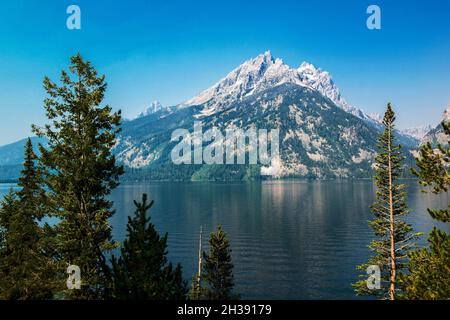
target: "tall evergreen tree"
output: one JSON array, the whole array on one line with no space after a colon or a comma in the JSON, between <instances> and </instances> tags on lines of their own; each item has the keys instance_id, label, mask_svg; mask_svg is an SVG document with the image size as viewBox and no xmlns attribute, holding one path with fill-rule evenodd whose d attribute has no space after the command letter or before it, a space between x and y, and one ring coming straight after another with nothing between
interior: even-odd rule
<instances>
[{"instance_id":1,"label":"tall evergreen tree","mask_svg":"<svg viewBox=\"0 0 450 320\"><path fill-rule=\"evenodd\" d=\"M18 198L14 200L14 195L10 194L5 198L3 206L2 221L5 226L4 239L4 245L1 251L1 261L0 271L4 283L0 297L7 299L47 299L52 297L52 290L48 281L50 273L50 260L45 256L42 247L43 230L38 224L38 220L43 217L43 192L40 172L36 165L36 156L33 151L31 140L28 139L25 149L25 160L18 184L20 188L16 193Z\"/></svg>"},{"instance_id":2,"label":"tall evergreen tree","mask_svg":"<svg viewBox=\"0 0 450 320\"><path fill-rule=\"evenodd\" d=\"M374 254L365 265L358 266L358 270L365 271L369 265L379 266L381 273L380 281L381 285L380 289L369 289L365 279L359 281L354 285L357 295L372 295L382 298L394 300L399 292L398 283L398 275L403 270L407 255L419 234L414 234L411 226L404 221L404 217L408 212L406 201L405 185L397 182L402 170L403 157L400 150L401 146L395 144L394 133L394 127L395 115L389 103L383 119L384 131L380 136L378 145L379 151L376 157L375 182L377 188L375 201L371 207L374 217L369 223L378 239L372 241L369 247ZM365 273L361 278L367 278Z\"/></svg>"},{"instance_id":3,"label":"tall evergreen tree","mask_svg":"<svg viewBox=\"0 0 450 320\"><path fill-rule=\"evenodd\" d=\"M8 297L8 293L10 286L7 276L10 267L8 262L6 258L8 253L6 250L7 246L6 235L9 228L11 218L17 211L17 197L13 189L10 189L8 193L1 199L0 204L0 299L5 299Z\"/></svg>"},{"instance_id":4,"label":"tall evergreen tree","mask_svg":"<svg viewBox=\"0 0 450 320\"><path fill-rule=\"evenodd\" d=\"M147 195L143 194L141 203L134 201L136 208L134 217L128 217L127 232L127 238L124 242L121 251L121 256L117 259L114 255L111 262L112 266L112 279L113 285L112 294L115 299L150 300L184 300L187 293L186 283L182 278L181 266L178 263L174 270L171 263L167 262L167 233L162 237L158 234L147 213L152 206L154 202L147 203Z\"/></svg>"},{"instance_id":5,"label":"tall evergreen tree","mask_svg":"<svg viewBox=\"0 0 450 320\"><path fill-rule=\"evenodd\" d=\"M11 216L13 216L17 210L17 195L11 188L6 195L1 199L0 204L0 250L4 249L6 245L6 234L9 227ZM0 259L0 263L4 260ZM0 275L0 280L2 278Z\"/></svg>"},{"instance_id":6,"label":"tall evergreen tree","mask_svg":"<svg viewBox=\"0 0 450 320\"><path fill-rule=\"evenodd\" d=\"M405 288L405 298L410 299L450 299L450 234L435 227L430 233L428 239L429 247L416 250L409 254L408 273L402 277L402 284ZM418 170L413 170L413 172L419 179L420 185L430 188L433 193L437 194L447 192L450 185L450 175L449 171L450 155L450 123L443 122L442 125L443 130L448 139L446 145L438 144L434 149L430 142L420 148L420 156L416 159ZM432 218L438 221L449 224L450 222L450 209L433 209L429 208L428 211Z\"/></svg>"},{"instance_id":7,"label":"tall evergreen tree","mask_svg":"<svg viewBox=\"0 0 450 320\"><path fill-rule=\"evenodd\" d=\"M209 244L209 253L204 252L204 267L203 278L202 278L204 286L201 290L203 298L210 300L228 300L238 298L238 296L233 294L234 281L233 270L233 266L231 258L231 250L229 241L226 234L222 229L220 225L216 232L210 233Z\"/></svg>"},{"instance_id":8,"label":"tall evergreen tree","mask_svg":"<svg viewBox=\"0 0 450 320\"><path fill-rule=\"evenodd\" d=\"M118 133L121 119L120 112L113 112L109 106L100 106L107 87L104 76L98 76L92 65L77 54L71 58L70 73L62 70L60 87L48 78L44 78L44 87L48 95L44 102L47 117L50 122L43 127L32 126L38 136L47 138L49 144L45 148L40 146L41 155L40 160L45 170L45 185L48 191L50 213L60 219L55 231L57 236L56 242L58 254L60 258L59 273L64 276L68 265L77 265L81 271L81 290L64 291L67 298L96 299L106 296L108 269L104 254L117 246L112 240L109 219L113 214L112 203L107 197L118 184L119 177L123 172L123 168L117 165L111 151Z\"/></svg>"},{"instance_id":9,"label":"tall evergreen tree","mask_svg":"<svg viewBox=\"0 0 450 320\"><path fill-rule=\"evenodd\" d=\"M1 222L0 223L0 253L3 247L4 249L5 244L6 228L4 227L3 226ZM1 210L1 206L0 209L0 216L2 215ZM1 221L1 216L0 219ZM1 255L0 258L1 260Z\"/></svg>"}]
</instances>

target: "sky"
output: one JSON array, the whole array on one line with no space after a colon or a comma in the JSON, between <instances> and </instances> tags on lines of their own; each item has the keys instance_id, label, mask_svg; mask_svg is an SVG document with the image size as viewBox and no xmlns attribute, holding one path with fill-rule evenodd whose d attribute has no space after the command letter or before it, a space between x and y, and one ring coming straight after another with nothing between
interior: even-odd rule
<instances>
[{"instance_id":1,"label":"sky","mask_svg":"<svg viewBox=\"0 0 450 320\"><path fill-rule=\"evenodd\" d=\"M403 0L389 1L375 0L253 1L223 0L211 1L176 1L38 0L2 0L0 12L0 146L31 135L30 124L42 125L46 122L43 101L46 96L41 83L45 75L56 81L62 69L67 68L70 56L80 52L85 59L90 60L99 72L106 75L108 86L105 102L115 109L121 109L126 118L134 117L154 100L159 100L165 106L181 103L214 84L241 63L268 50L292 67L297 67L305 60L331 73L344 98L351 104L368 112L383 112L387 101L392 103L397 114L398 128L403 128L438 123L450 97L450 0L411 1ZM367 6L377 4L381 10L381 30L369 30L366 26ZM70 30L66 27L67 7L74 4L81 8L81 30Z\"/></svg>"}]
</instances>

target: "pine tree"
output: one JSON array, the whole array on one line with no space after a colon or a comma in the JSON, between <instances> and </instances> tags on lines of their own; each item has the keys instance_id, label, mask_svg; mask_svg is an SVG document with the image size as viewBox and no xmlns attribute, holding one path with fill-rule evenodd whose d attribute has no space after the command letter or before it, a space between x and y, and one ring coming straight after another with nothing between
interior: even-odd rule
<instances>
[{"instance_id":1,"label":"pine tree","mask_svg":"<svg viewBox=\"0 0 450 320\"><path fill-rule=\"evenodd\" d=\"M44 217L45 213L44 203L46 202L46 198L45 191L43 187L43 179L41 169L37 162L38 158L34 152L32 143L30 138L28 138L25 147L23 168L20 175L18 185L21 188L16 192L21 205L21 209L29 213L30 218L41 221L40 220Z\"/></svg>"},{"instance_id":2,"label":"pine tree","mask_svg":"<svg viewBox=\"0 0 450 320\"><path fill-rule=\"evenodd\" d=\"M210 300L226 300L235 299L238 297L233 294L234 281L233 272L233 265L231 259L231 250L229 241L226 234L222 229L220 225L216 232L210 233L209 244L209 253L204 252L204 268L203 279L204 287L201 289L203 298Z\"/></svg>"},{"instance_id":3,"label":"pine tree","mask_svg":"<svg viewBox=\"0 0 450 320\"><path fill-rule=\"evenodd\" d=\"M199 275L195 275L192 277L191 284L191 288L189 292L189 300L200 300L201 298L201 279L197 276Z\"/></svg>"},{"instance_id":4,"label":"pine tree","mask_svg":"<svg viewBox=\"0 0 450 320\"><path fill-rule=\"evenodd\" d=\"M45 255L41 245L44 235L43 230L38 224L38 220L43 217L42 205L43 201L43 192L40 172L36 165L36 156L33 151L31 140L28 139L25 149L25 160L18 184L20 188L16 193L17 198L11 193L5 198L3 206L2 223L5 227L3 248L1 252L2 263L0 268L4 284L0 296L5 299L47 299L52 297L52 291L48 278L51 273L49 269L50 263Z\"/></svg>"},{"instance_id":5,"label":"pine tree","mask_svg":"<svg viewBox=\"0 0 450 320\"><path fill-rule=\"evenodd\" d=\"M114 299L151 300L184 300L187 290L185 281L183 281L181 267L179 264L173 269L172 264L167 262L167 232L162 238L158 233L147 215L148 210L151 208L154 202L147 203L147 195L143 194L141 203L134 201L136 210L133 218L128 217L127 232L127 239L125 240L121 249L121 256L117 259L114 255L111 262L113 287L112 292Z\"/></svg>"},{"instance_id":6,"label":"pine tree","mask_svg":"<svg viewBox=\"0 0 450 320\"><path fill-rule=\"evenodd\" d=\"M9 229L10 221L12 216L16 213L17 209L17 196L12 187L8 192L0 201L0 250L4 249L6 245L6 234ZM3 261L1 258L0 262Z\"/></svg>"},{"instance_id":7,"label":"pine tree","mask_svg":"<svg viewBox=\"0 0 450 320\"><path fill-rule=\"evenodd\" d=\"M104 255L117 246L112 240L109 218L114 214L111 201L106 198L118 184L119 177L123 172L123 168L117 165L111 151L117 136L121 119L120 112L112 112L111 107L101 105L107 87L104 76L98 76L96 70L86 61L78 54L71 58L70 73L61 71L61 87L46 77L44 81L44 88L49 96L43 101L49 123L43 127L33 126L33 130L38 136L47 138L48 146L40 146L41 155L40 160L45 171L45 184L48 196L49 212L60 220L56 227L56 247L59 258L59 271L61 276L66 276L65 272L69 265L77 265L81 270L81 290L64 291L64 295L69 298L88 299L99 299L107 295L109 269ZM65 289L65 283L61 282L63 286L61 290Z\"/></svg>"},{"instance_id":8,"label":"pine tree","mask_svg":"<svg viewBox=\"0 0 450 320\"><path fill-rule=\"evenodd\" d=\"M11 216L13 216L17 210L17 196L13 189L10 189L6 195L1 199L0 204L0 250L4 249L6 245L6 234L9 227ZM4 260L0 259L0 263ZM2 278L0 275L0 280Z\"/></svg>"},{"instance_id":9,"label":"pine tree","mask_svg":"<svg viewBox=\"0 0 450 320\"><path fill-rule=\"evenodd\" d=\"M428 239L429 247L416 250L409 254L408 273L402 277L402 284L405 288L405 298L410 299L450 299L450 234L435 227L430 233ZM450 174L448 170L450 159L450 138L449 139L446 145L438 144L434 149L430 142L420 148L420 156L416 159L418 170L413 170L413 172L419 179L420 184L425 187L431 188L431 192L437 194L447 192L450 185ZM432 218L443 223L450 223L450 209L430 209L429 207L428 211ZM442 123L443 130L447 137L450 137L450 129L450 123Z\"/></svg>"},{"instance_id":10,"label":"pine tree","mask_svg":"<svg viewBox=\"0 0 450 320\"><path fill-rule=\"evenodd\" d=\"M5 229L0 221L0 253L3 248L4 248L5 244L6 231L6 227ZM2 213L1 212L1 206L0 209L0 217ZM0 219L1 221L1 216ZM1 260L1 255L0 258Z\"/></svg>"},{"instance_id":11,"label":"pine tree","mask_svg":"<svg viewBox=\"0 0 450 320\"><path fill-rule=\"evenodd\" d=\"M381 273L380 281L381 285L380 289L369 289L365 279L359 281L353 285L358 295L372 295L382 298L393 300L401 293L398 287L398 275L403 270L408 251L414 246L414 240L420 235L413 233L412 227L404 221L404 217L408 212L406 201L405 185L398 182L402 169L403 157L400 150L401 146L395 144L394 133L394 127L395 115L389 103L383 120L384 130L380 136L378 146L379 152L376 157L375 182L377 188L375 201L370 208L375 217L369 223L378 239L372 241L369 247L374 254L367 263L357 267L362 271L366 271L367 267L372 265L379 266ZM367 278L365 274L360 278Z\"/></svg>"},{"instance_id":12,"label":"pine tree","mask_svg":"<svg viewBox=\"0 0 450 320\"><path fill-rule=\"evenodd\" d=\"M7 260L7 231L11 228L9 227L10 223L11 217L16 214L17 210L17 197L13 189L10 189L8 193L1 199L0 204L0 299L5 299L9 296L8 292L10 287L10 284L7 278L9 271L10 266Z\"/></svg>"}]
</instances>

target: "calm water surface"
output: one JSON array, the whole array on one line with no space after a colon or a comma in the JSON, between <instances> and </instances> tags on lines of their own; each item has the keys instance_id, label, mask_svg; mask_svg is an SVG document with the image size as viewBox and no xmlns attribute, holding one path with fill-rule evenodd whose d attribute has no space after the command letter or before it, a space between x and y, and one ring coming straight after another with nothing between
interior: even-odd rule
<instances>
[{"instance_id":1,"label":"calm water surface","mask_svg":"<svg viewBox=\"0 0 450 320\"><path fill-rule=\"evenodd\" d=\"M156 202L150 212L152 221L160 232L168 232L169 257L172 262L182 263L185 278L189 281L196 271L199 230L201 224L206 235L220 224L229 235L232 244L236 289L242 298L259 299L351 299L356 298L350 285L356 278L355 266L366 261L369 253L367 247L373 235L366 222L372 217L368 208L373 201L374 187L370 181L342 182L275 181L259 183L174 183L162 182L122 185L112 193L117 212L112 219L115 240L125 239L127 216L134 212L133 200L141 198L143 192ZM444 225L435 223L426 212L427 207L446 207L449 200L448 195L436 196L421 193L418 185L413 181L409 183L408 192L411 212L409 219L417 231L428 232L434 224L444 229ZM6 193L10 185L0 185L0 195ZM202 244L207 247L207 236ZM426 243L426 236L420 243Z\"/></svg>"}]
</instances>

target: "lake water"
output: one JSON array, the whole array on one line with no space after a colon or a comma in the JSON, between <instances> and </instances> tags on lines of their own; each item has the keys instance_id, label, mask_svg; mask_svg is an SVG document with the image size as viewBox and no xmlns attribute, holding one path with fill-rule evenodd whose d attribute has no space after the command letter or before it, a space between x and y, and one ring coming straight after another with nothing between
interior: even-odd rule
<instances>
[{"instance_id":1,"label":"lake water","mask_svg":"<svg viewBox=\"0 0 450 320\"><path fill-rule=\"evenodd\" d=\"M204 235L203 245L207 247L207 236L219 223L229 235L232 244L236 291L242 298L257 299L355 299L351 285L356 279L355 265L366 262L369 254L367 247L373 234L366 223L372 216L368 208L374 198L374 187L371 181L345 181L319 182L293 181L274 181L258 183L179 183L157 182L121 186L111 194L117 211L112 220L115 240L123 240L126 234L127 216L134 212L133 200L141 198L143 192L156 202L150 212L152 221L160 232L168 232L169 257L172 262L182 264L185 278L189 281L196 271L197 265L199 227L203 225ZM450 199L448 195L437 196L421 193L417 182L409 181L408 186L408 202L412 211L408 218L417 231L428 232L434 224L448 231L447 227L432 220L426 212L427 207L446 207ZM6 192L10 185L0 185L0 195ZM425 235L420 244L426 244Z\"/></svg>"}]
</instances>

